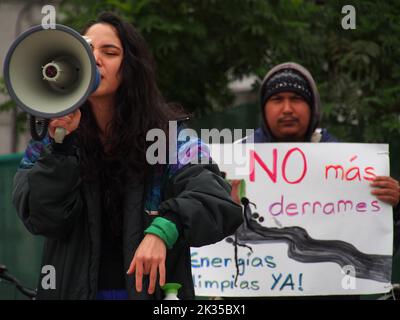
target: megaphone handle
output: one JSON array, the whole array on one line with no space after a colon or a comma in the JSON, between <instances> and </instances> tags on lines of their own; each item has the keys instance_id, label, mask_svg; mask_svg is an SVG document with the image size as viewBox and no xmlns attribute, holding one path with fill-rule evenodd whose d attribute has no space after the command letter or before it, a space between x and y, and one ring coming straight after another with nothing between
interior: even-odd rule
<instances>
[{"instance_id":1,"label":"megaphone handle","mask_svg":"<svg viewBox=\"0 0 400 320\"><path fill-rule=\"evenodd\" d=\"M55 130L54 137L55 142L58 143L62 143L67 133L67 131L66 129L61 127L57 127Z\"/></svg>"}]
</instances>

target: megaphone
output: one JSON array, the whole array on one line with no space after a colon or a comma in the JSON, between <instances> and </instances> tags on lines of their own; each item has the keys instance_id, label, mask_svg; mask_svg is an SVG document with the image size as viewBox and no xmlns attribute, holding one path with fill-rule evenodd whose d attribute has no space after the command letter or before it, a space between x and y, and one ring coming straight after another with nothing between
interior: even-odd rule
<instances>
[{"instance_id":1,"label":"megaphone","mask_svg":"<svg viewBox=\"0 0 400 320\"><path fill-rule=\"evenodd\" d=\"M31 28L20 35L12 44L6 56L4 64L4 78L6 87L12 100L24 111L31 115L31 134L34 139L41 140L47 132L48 119L61 117L74 111L81 106L84 102L97 88L100 82L100 76L92 50L87 40L74 30L64 25L57 24L54 29L45 29L40 25ZM66 133L62 128L57 128L55 134L55 141L61 143ZM47 119L39 135L36 126L36 117Z\"/></svg>"}]
</instances>

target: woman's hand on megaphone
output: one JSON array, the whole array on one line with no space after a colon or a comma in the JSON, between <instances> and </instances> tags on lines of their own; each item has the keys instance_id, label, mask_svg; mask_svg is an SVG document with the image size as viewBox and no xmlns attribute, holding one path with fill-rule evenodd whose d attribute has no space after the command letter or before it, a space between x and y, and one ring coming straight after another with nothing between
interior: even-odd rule
<instances>
[{"instance_id":1,"label":"woman's hand on megaphone","mask_svg":"<svg viewBox=\"0 0 400 320\"><path fill-rule=\"evenodd\" d=\"M56 128L60 127L66 129L66 134L68 135L69 134L78 128L80 122L81 114L80 110L78 109L74 111L74 112L62 117L53 119L51 120L50 121L48 129L50 137L54 139L55 133Z\"/></svg>"}]
</instances>

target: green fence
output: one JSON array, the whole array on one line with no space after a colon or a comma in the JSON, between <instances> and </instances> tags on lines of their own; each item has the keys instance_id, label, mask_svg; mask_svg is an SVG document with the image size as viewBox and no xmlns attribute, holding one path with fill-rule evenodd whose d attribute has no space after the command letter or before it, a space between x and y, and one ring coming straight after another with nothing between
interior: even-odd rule
<instances>
[{"instance_id":1,"label":"green fence","mask_svg":"<svg viewBox=\"0 0 400 320\"><path fill-rule=\"evenodd\" d=\"M24 286L34 288L37 286L37 277L39 273L42 245L42 241L41 237L31 235L25 228L20 220L17 216L16 211L11 203L12 185L13 178L23 154L9 154L11 155L0 156L0 264L6 265L10 273L19 279ZM25 297L17 291L15 287L5 282L0 282L0 299L25 299Z\"/></svg>"}]
</instances>

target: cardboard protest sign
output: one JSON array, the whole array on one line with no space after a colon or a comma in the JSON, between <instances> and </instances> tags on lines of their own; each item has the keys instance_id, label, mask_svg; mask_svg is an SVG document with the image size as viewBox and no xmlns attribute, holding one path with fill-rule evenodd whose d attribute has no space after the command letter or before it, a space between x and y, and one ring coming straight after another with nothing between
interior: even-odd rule
<instances>
[{"instance_id":1,"label":"cardboard protest sign","mask_svg":"<svg viewBox=\"0 0 400 320\"><path fill-rule=\"evenodd\" d=\"M389 154L387 144L300 144L288 143L272 144L248 145L210 145L211 155L233 187L232 197L244 205L244 221L235 234L216 244L199 248L192 248L192 269L196 295L201 296L273 296L351 294L370 294L390 291L393 236L393 217L392 207L380 201L370 193L372 189L369 185L374 176L389 175Z\"/></svg>"}]
</instances>

